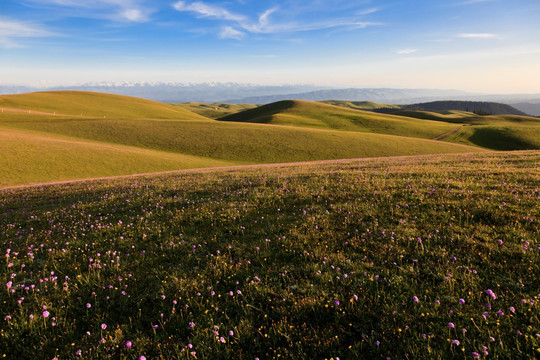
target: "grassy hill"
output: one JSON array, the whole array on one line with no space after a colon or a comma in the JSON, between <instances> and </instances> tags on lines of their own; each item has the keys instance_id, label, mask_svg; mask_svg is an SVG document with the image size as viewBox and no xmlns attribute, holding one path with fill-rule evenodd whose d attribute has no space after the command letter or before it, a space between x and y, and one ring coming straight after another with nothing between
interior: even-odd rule
<instances>
[{"instance_id":1,"label":"grassy hill","mask_svg":"<svg viewBox=\"0 0 540 360\"><path fill-rule=\"evenodd\" d=\"M0 180L0 187L45 182L90 178L191 168L197 168L232 165L232 162L183 154L146 149L138 147L87 140L32 131L8 129L0 127L0 167L1 171Z\"/></svg>"},{"instance_id":2,"label":"grassy hill","mask_svg":"<svg viewBox=\"0 0 540 360\"><path fill-rule=\"evenodd\" d=\"M447 123L461 124L465 125L456 133L444 138L444 141L452 142L482 147L487 149L498 150L515 150L540 149L540 119L528 116L504 115L479 116L472 113L457 111L445 111L441 113L421 111L399 111L395 115L440 121Z\"/></svg>"},{"instance_id":3,"label":"grassy hill","mask_svg":"<svg viewBox=\"0 0 540 360\"><path fill-rule=\"evenodd\" d=\"M137 118L184 119L204 119L204 117L179 107L173 105L132 97L100 93L77 91L53 91L24 94L10 95L0 95L0 109L4 108L4 111L13 113L15 109L30 111L30 115L34 112L42 112L51 114L82 117L100 117Z\"/></svg>"},{"instance_id":4,"label":"grassy hill","mask_svg":"<svg viewBox=\"0 0 540 360\"><path fill-rule=\"evenodd\" d=\"M527 114L509 105L500 103L492 102L468 101L432 101L434 102L420 103L400 106L402 109L409 110L417 110L432 111L436 112L441 111L454 110L470 112L475 112L488 115L512 115L527 116Z\"/></svg>"},{"instance_id":5,"label":"grassy hill","mask_svg":"<svg viewBox=\"0 0 540 360\"><path fill-rule=\"evenodd\" d=\"M0 355L8 359L53 359L196 359L452 359L535 359L540 352L540 259L538 190L540 151L332 161L293 165L211 170L0 191L0 246L4 260L0 267L2 316L0 323Z\"/></svg>"},{"instance_id":6,"label":"grassy hill","mask_svg":"<svg viewBox=\"0 0 540 360\"><path fill-rule=\"evenodd\" d=\"M338 106L314 102L295 100L288 100L265 105L221 118L220 120L225 121L260 123L304 127L386 134L430 139L454 129L455 125L432 121L421 121L415 119L350 109Z\"/></svg>"},{"instance_id":7,"label":"grassy hill","mask_svg":"<svg viewBox=\"0 0 540 360\"><path fill-rule=\"evenodd\" d=\"M202 121L140 120L126 119L43 119L39 121L1 123L0 128L15 130L20 134L26 132L37 131L54 137L65 136L81 140L101 143L105 146L111 144L214 160L236 164L275 163L329 159L460 152L480 151L480 149L469 146L419 139L378 134L284 127L280 126ZM23 145L15 142L11 152L14 162L20 161ZM40 181L54 180L55 167L51 167L48 176L44 176ZM74 147L73 152L66 148L66 153L79 159ZM128 173L140 172L136 165ZM196 167L204 166L204 162L195 162ZM190 162L178 168L188 167L194 163ZM159 170L160 162L156 161L154 167ZM81 167L87 166L86 162L81 160ZM58 161L59 166L63 167L63 161ZM168 164L163 170L171 169ZM31 162L25 161L33 168Z\"/></svg>"},{"instance_id":8,"label":"grassy hill","mask_svg":"<svg viewBox=\"0 0 540 360\"><path fill-rule=\"evenodd\" d=\"M257 105L247 104L238 104L216 103L204 103L191 102L187 103L175 104L182 108L209 118L216 119L232 114L245 110L255 108Z\"/></svg>"},{"instance_id":9,"label":"grassy hill","mask_svg":"<svg viewBox=\"0 0 540 360\"><path fill-rule=\"evenodd\" d=\"M364 132L234 122L214 121L175 106L113 95L74 92L60 92L1 97L6 106L0 114L0 128L3 132L5 152L2 164L6 169L0 181L2 185L11 185L99 176L114 175L185 168L235 164L276 163L330 159L482 151L477 148L460 144L452 144L416 138ZM365 113L365 124L378 123L377 131L385 127L397 129L401 123L384 123L385 116L378 117L376 121L369 119ZM430 129L416 131L426 136L432 134L438 135L455 126L432 122L439 125L438 130ZM332 111L356 111L320 104ZM65 114L83 112L82 108L89 113L83 116L59 116ZM19 109L32 106L29 114ZM69 142L58 142L61 137L69 137ZM419 130L422 121L412 120ZM311 103L306 108L314 115ZM340 121L335 116L330 121ZM104 113L109 115L91 116ZM134 156L128 159L128 153Z\"/></svg>"},{"instance_id":10,"label":"grassy hill","mask_svg":"<svg viewBox=\"0 0 540 360\"><path fill-rule=\"evenodd\" d=\"M382 104L369 101L353 101L331 100L321 101L321 103L344 107L353 109L358 110L364 110L368 111L378 109L400 109L400 105L394 105Z\"/></svg>"}]
</instances>

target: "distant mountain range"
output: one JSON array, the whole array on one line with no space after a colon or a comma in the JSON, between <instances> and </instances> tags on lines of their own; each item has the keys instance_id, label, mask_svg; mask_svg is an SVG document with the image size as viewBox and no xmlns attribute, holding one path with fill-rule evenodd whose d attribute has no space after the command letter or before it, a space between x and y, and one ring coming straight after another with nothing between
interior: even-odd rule
<instances>
[{"instance_id":1,"label":"distant mountain range","mask_svg":"<svg viewBox=\"0 0 540 360\"><path fill-rule=\"evenodd\" d=\"M74 86L41 87L19 86L0 86L0 94L12 94L38 91L61 90L72 90L91 91L132 96L170 103L199 102L213 103L217 102L234 103L265 104L283 100L293 99L315 101L332 100L369 101L387 104L409 104L422 103L443 100L497 102L511 105L520 111L535 116L540 116L540 94L517 94L499 95L471 93L455 90L433 89L358 88L351 88L343 89L301 84L295 85L260 85L233 83L179 83L121 82L119 83L105 83L85 84Z\"/></svg>"}]
</instances>

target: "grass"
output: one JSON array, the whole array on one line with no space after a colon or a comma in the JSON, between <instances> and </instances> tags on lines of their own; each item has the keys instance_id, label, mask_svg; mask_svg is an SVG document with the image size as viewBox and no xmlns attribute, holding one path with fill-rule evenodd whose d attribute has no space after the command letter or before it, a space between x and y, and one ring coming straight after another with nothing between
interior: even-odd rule
<instances>
[{"instance_id":1,"label":"grass","mask_svg":"<svg viewBox=\"0 0 540 360\"><path fill-rule=\"evenodd\" d=\"M444 139L447 141L476 146L480 146L488 149L501 150L517 150L540 149L540 126L523 126L517 125L507 126L501 125L480 125L478 126L472 126L464 128L459 132Z\"/></svg>"},{"instance_id":2,"label":"grass","mask_svg":"<svg viewBox=\"0 0 540 360\"><path fill-rule=\"evenodd\" d=\"M228 123L209 121L136 120L128 119L45 119L40 121L4 123L4 128L13 130L21 134L27 131L38 131L42 134L48 134L53 137L66 136L84 141L100 142L104 147L98 157L106 153L110 145L118 145L170 154L169 156L179 155L206 161L213 159L215 164L226 163L235 164L275 163L331 159L438 153L473 152L483 150L469 146L387 135L295 128L264 125ZM22 143L14 142L8 154L12 154L10 161L7 156L4 161L19 162L22 156L26 157L26 164L37 177L41 174L40 168L33 159L39 159L47 154L35 146L29 149L24 148ZM72 158L72 164L84 169L89 165L85 159L79 159L75 146L71 151L68 144L64 144L65 156L77 155ZM42 175L40 181L57 180L52 176L58 169L51 165L50 173ZM170 162L164 162L160 170L160 162L158 158L153 165L156 171L170 169ZM185 164L179 163L180 168L186 168L194 164L200 168L202 163L191 161ZM133 173L127 171L128 165L122 167L126 174ZM58 161L58 167L64 168L63 161ZM17 184L24 183L24 178L17 180ZM33 148L36 152L34 156L29 155ZM73 179L80 178L73 173ZM9 179L3 179L4 185Z\"/></svg>"},{"instance_id":3,"label":"grass","mask_svg":"<svg viewBox=\"0 0 540 360\"><path fill-rule=\"evenodd\" d=\"M412 138L364 132L219 121L203 117L175 106L112 95L75 92L59 92L0 97L0 100L10 101L8 110L0 113L0 126L2 137L3 158L0 162L0 185L4 186L101 176L106 176L165 170L238 164L277 163L331 159L483 151L476 147ZM88 116L66 116L64 114L82 111L87 110ZM33 106L29 113L20 110L25 106ZM377 118L379 128L386 126L382 120ZM333 111L339 108L321 104ZM85 98L88 103L78 106ZM174 115L179 118L160 118ZM55 117L53 109L59 109ZM110 114L120 114L117 118Z\"/></svg>"},{"instance_id":4,"label":"grass","mask_svg":"<svg viewBox=\"0 0 540 360\"><path fill-rule=\"evenodd\" d=\"M0 179L0 187L46 182L120 175L192 168L232 165L231 162L181 154L146 149L123 145L103 143L41 133L7 129L3 129L0 133L0 168L2 172Z\"/></svg>"},{"instance_id":5,"label":"grass","mask_svg":"<svg viewBox=\"0 0 540 360\"><path fill-rule=\"evenodd\" d=\"M537 118L512 116L470 116L466 113L450 111L441 114L416 112L417 116L430 116L437 119L433 121L402 116L379 114L326 104L303 101L285 101L250 109L216 120L195 113L190 110L214 117L218 115L251 107L250 105L184 103L188 110L179 106L123 96L84 92L44 92L29 94L0 96L0 128L2 135L3 158L0 163L0 186L4 186L73 179L231 164L256 164L439 153L477 152L487 149L505 150L540 149L540 122ZM427 140L454 130L458 125L468 125L441 141ZM350 106L379 106L371 103L350 102ZM334 102L345 106L348 102ZM58 141L65 138L70 141Z\"/></svg>"},{"instance_id":6,"label":"grass","mask_svg":"<svg viewBox=\"0 0 540 360\"><path fill-rule=\"evenodd\" d=\"M9 359L53 358L66 359L209 359L278 359L282 358L347 359L474 359L533 359L540 355L540 260L538 191L540 151L407 157L203 171L0 191L0 248L5 260L0 266L2 317L0 321L0 354Z\"/></svg>"},{"instance_id":7,"label":"grass","mask_svg":"<svg viewBox=\"0 0 540 360\"><path fill-rule=\"evenodd\" d=\"M180 107L208 118L216 119L239 112L244 110L251 109L256 107L256 105L248 104L238 104L216 103L206 103L191 102L187 103L176 104Z\"/></svg>"},{"instance_id":8,"label":"grass","mask_svg":"<svg viewBox=\"0 0 540 360\"><path fill-rule=\"evenodd\" d=\"M25 115L32 115L32 111L37 112L44 112L59 115L65 115L73 117L101 117L134 118L187 119L204 119L204 117L173 105L132 97L92 92L74 91L53 91L26 94L10 95L0 95L0 109L4 109L7 115L9 109L14 109L31 111Z\"/></svg>"},{"instance_id":9,"label":"grass","mask_svg":"<svg viewBox=\"0 0 540 360\"><path fill-rule=\"evenodd\" d=\"M221 120L285 125L292 126L374 133L404 136L431 139L439 135L450 131L456 128L454 124L408 118L400 116L381 114L365 111L355 110L333 105L306 101L288 100L266 105L221 118Z\"/></svg>"},{"instance_id":10,"label":"grass","mask_svg":"<svg viewBox=\"0 0 540 360\"><path fill-rule=\"evenodd\" d=\"M321 101L323 103L338 106L349 108L357 110L372 110L384 108L387 109L400 109L400 105L393 105L377 103L369 101L353 101L331 100Z\"/></svg>"}]
</instances>

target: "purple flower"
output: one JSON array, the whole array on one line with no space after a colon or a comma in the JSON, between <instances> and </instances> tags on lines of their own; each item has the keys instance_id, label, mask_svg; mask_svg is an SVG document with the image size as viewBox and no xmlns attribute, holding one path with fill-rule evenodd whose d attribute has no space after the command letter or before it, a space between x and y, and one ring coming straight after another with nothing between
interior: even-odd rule
<instances>
[{"instance_id":1,"label":"purple flower","mask_svg":"<svg viewBox=\"0 0 540 360\"><path fill-rule=\"evenodd\" d=\"M516 311L514 307L512 306L510 306L509 310L513 313L517 312Z\"/></svg>"},{"instance_id":2,"label":"purple flower","mask_svg":"<svg viewBox=\"0 0 540 360\"><path fill-rule=\"evenodd\" d=\"M46 310L42 313L43 318L45 318L49 317L50 313Z\"/></svg>"},{"instance_id":3,"label":"purple flower","mask_svg":"<svg viewBox=\"0 0 540 360\"><path fill-rule=\"evenodd\" d=\"M104 330L107 328L107 325L104 323L101 324L101 329Z\"/></svg>"},{"instance_id":4,"label":"purple flower","mask_svg":"<svg viewBox=\"0 0 540 360\"><path fill-rule=\"evenodd\" d=\"M139 356L138 360L146 360L146 357L144 355L140 355L142 356Z\"/></svg>"},{"instance_id":5,"label":"purple flower","mask_svg":"<svg viewBox=\"0 0 540 360\"><path fill-rule=\"evenodd\" d=\"M132 342L128 340L128 341L125 342L124 345L126 348L131 348L133 344L132 343Z\"/></svg>"},{"instance_id":6,"label":"purple flower","mask_svg":"<svg viewBox=\"0 0 540 360\"><path fill-rule=\"evenodd\" d=\"M339 304L341 303L337 300L333 303L337 306L341 305Z\"/></svg>"},{"instance_id":7,"label":"purple flower","mask_svg":"<svg viewBox=\"0 0 540 360\"><path fill-rule=\"evenodd\" d=\"M496 312L498 313L497 314L500 316L504 316L504 312L500 310Z\"/></svg>"},{"instance_id":8,"label":"purple flower","mask_svg":"<svg viewBox=\"0 0 540 360\"><path fill-rule=\"evenodd\" d=\"M413 302L418 303L419 302L419 298L417 296L413 296L412 298Z\"/></svg>"},{"instance_id":9,"label":"purple flower","mask_svg":"<svg viewBox=\"0 0 540 360\"><path fill-rule=\"evenodd\" d=\"M460 298L459 301L460 304L465 304L465 300L462 298Z\"/></svg>"},{"instance_id":10,"label":"purple flower","mask_svg":"<svg viewBox=\"0 0 540 360\"><path fill-rule=\"evenodd\" d=\"M484 292L488 295L494 299L498 298L497 297L495 293L490 289L488 289Z\"/></svg>"},{"instance_id":11,"label":"purple flower","mask_svg":"<svg viewBox=\"0 0 540 360\"><path fill-rule=\"evenodd\" d=\"M229 333L230 336L234 336L234 334L233 330L230 330Z\"/></svg>"},{"instance_id":12,"label":"purple flower","mask_svg":"<svg viewBox=\"0 0 540 360\"><path fill-rule=\"evenodd\" d=\"M189 325L190 328L192 328L196 325L195 324L194 322L190 322Z\"/></svg>"},{"instance_id":13,"label":"purple flower","mask_svg":"<svg viewBox=\"0 0 540 360\"><path fill-rule=\"evenodd\" d=\"M480 356L480 354L476 352L474 352L472 353L473 357L479 358Z\"/></svg>"},{"instance_id":14,"label":"purple flower","mask_svg":"<svg viewBox=\"0 0 540 360\"><path fill-rule=\"evenodd\" d=\"M451 343L457 346L461 345L460 344L460 341L455 339L450 341L452 342Z\"/></svg>"},{"instance_id":15,"label":"purple flower","mask_svg":"<svg viewBox=\"0 0 540 360\"><path fill-rule=\"evenodd\" d=\"M455 328L455 325L451 322L449 322L448 325L449 328Z\"/></svg>"}]
</instances>

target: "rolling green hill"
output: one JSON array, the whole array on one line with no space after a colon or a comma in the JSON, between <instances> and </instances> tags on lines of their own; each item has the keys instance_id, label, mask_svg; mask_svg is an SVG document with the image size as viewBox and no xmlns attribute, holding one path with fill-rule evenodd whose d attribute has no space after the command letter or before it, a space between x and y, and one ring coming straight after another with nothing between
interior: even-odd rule
<instances>
[{"instance_id":1,"label":"rolling green hill","mask_svg":"<svg viewBox=\"0 0 540 360\"><path fill-rule=\"evenodd\" d=\"M216 103L204 103L191 102L187 103L174 104L180 107L190 111L209 118L216 119L239 112L244 110L251 109L256 107L256 105L248 104L238 104Z\"/></svg>"},{"instance_id":2,"label":"rolling green hill","mask_svg":"<svg viewBox=\"0 0 540 360\"><path fill-rule=\"evenodd\" d=\"M204 117L173 105L132 97L92 92L74 91L52 91L13 95L0 95L0 108L7 112L15 113L21 110L30 111L29 115L38 112L61 116L96 117L139 118L184 119L204 119Z\"/></svg>"},{"instance_id":3,"label":"rolling green hill","mask_svg":"<svg viewBox=\"0 0 540 360\"><path fill-rule=\"evenodd\" d=\"M358 110L364 110L368 111L378 109L400 109L400 105L394 105L382 104L369 101L353 101L331 100L321 101L321 103L344 107L353 109Z\"/></svg>"},{"instance_id":4,"label":"rolling green hill","mask_svg":"<svg viewBox=\"0 0 540 360\"><path fill-rule=\"evenodd\" d=\"M434 112L450 110L456 110L470 112L474 112L497 115L515 115L526 116L528 115L509 105L493 102L471 101L432 101L434 102L420 103L400 106L402 109L411 110L415 110L434 111Z\"/></svg>"},{"instance_id":5,"label":"rolling green hill","mask_svg":"<svg viewBox=\"0 0 540 360\"><path fill-rule=\"evenodd\" d=\"M314 102L294 100L288 100L265 105L221 118L220 120L226 121L260 123L301 127L307 127L325 129L386 134L431 139L439 135L454 130L456 125L433 121L421 121L417 119L350 109L338 106Z\"/></svg>"},{"instance_id":6,"label":"rolling green hill","mask_svg":"<svg viewBox=\"0 0 540 360\"><path fill-rule=\"evenodd\" d=\"M0 167L1 171L0 180L0 187L46 182L90 178L193 168L224 166L235 164L231 162L176 153L153 150L130 146L93 141L32 131L0 128Z\"/></svg>"},{"instance_id":7,"label":"rolling green hill","mask_svg":"<svg viewBox=\"0 0 540 360\"><path fill-rule=\"evenodd\" d=\"M181 106L122 96L95 93L63 91L0 96L0 122L2 155L0 185L9 185L189 168L241 164L277 163L333 159L482 151L486 149L505 150L540 149L540 118L509 115L480 116L460 111L427 112L423 111L403 111L398 115L381 114L322 103L303 101L283 101L262 106L217 104L185 104ZM233 111L240 111L216 120L209 118ZM439 141L428 140L443 134L450 134ZM378 106L370 103L356 103L356 106Z\"/></svg>"},{"instance_id":8,"label":"rolling green hill","mask_svg":"<svg viewBox=\"0 0 540 360\"><path fill-rule=\"evenodd\" d=\"M3 186L29 183L187 168L240 164L276 163L332 159L482 151L474 147L418 138L372 133L388 127L390 133L411 133L407 126L416 126L413 135L438 135L456 126L433 121L440 127L420 131L423 121L382 115L370 120L368 113L359 112L365 125L375 127L358 132L360 122L348 121L349 127L355 131L340 129L338 116L332 113L339 109L338 115L357 115L355 111L322 104L314 108L312 103L304 103L306 113L314 119L318 110L326 111L327 128L312 128L236 122L214 121L175 106L107 94L60 92L1 97L5 111L0 113L0 129L2 133L3 159L1 164L4 174L0 181ZM95 114L109 114L102 116L59 116L84 111ZM30 115L20 108L32 109ZM332 121L338 130L331 130ZM401 127L407 131L394 131ZM116 118L109 115L119 114Z\"/></svg>"}]
</instances>

